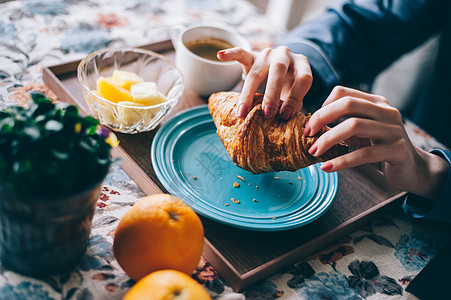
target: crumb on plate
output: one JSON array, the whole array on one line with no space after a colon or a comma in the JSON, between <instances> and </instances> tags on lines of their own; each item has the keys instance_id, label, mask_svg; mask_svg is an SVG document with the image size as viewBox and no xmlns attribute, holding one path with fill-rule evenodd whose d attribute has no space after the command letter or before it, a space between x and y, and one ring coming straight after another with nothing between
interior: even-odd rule
<instances>
[{"instance_id":1,"label":"crumb on plate","mask_svg":"<svg viewBox=\"0 0 451 300\"><path fill-rule=\"evenodd\" d=\"M241 176L237 174L236 173L236 177L244 182L245 182L245 179Z\"/></svg>"}]
</instances>

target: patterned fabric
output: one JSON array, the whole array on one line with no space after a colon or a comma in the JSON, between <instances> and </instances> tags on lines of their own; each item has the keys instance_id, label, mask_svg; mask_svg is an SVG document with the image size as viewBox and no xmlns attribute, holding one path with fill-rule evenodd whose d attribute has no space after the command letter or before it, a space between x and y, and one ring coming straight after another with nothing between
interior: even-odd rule
<instances>
[{"instance_id":1,"label":"patterned fabric","mask_svg":"<svg viewBox=\"0 0 451 300\"><path fill-rule=\"evenodd\" d=\"M274 30L249 2L242 0L229 1L203 0L131 0L127 1L111 0L32 0L7 2L0 5L0 110L11 104L25 104L29 99L28 90L41 91L54 98L53 93L42 83L42 67L81 58L92 51L108 46L133 46L166 39L170 36L170 29L172 25L205 22L224 23L234 27L248 39L256 50L271 45L283 34ZM207 261L202 260L192 276L206 287L214 299L402 299L406 297L405 288L415 275L419 272L450 238L447 230L433 224L412 222L399 210L377 220L308 258L240 293L235 293ZM120 299L134 283L122 270L115 259L112 250L114 231L121 217L144 194L119 166L114 166L106 179L93 222L92 236L86 253L74 270L65 274L47 277L39 280L14 273L0 266L0 299ZM441 146L411 123L406 122L407 130L416 143L427 150Z\"/></svg>"}]
</instances>

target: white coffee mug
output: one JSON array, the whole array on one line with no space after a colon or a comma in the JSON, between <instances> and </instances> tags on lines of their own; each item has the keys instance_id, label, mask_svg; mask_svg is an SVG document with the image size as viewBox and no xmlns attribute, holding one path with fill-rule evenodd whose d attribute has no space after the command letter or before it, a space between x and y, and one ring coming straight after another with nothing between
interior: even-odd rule
<instances>
[{"instance_id":1,"label":"white coffee mug","mask_svg":"<svg viewBox=\"0 0 451 300\"><path fill-rule=\"evenodd\" d=\"M238 62L234 61L226 62L216 61L202 57L192 52L187 46L197 41L213 39L224 41L234 47L240 47L250 51L250 46L247 40L231 29L227 29L224 27L205 25L199 25L194 27L184 28L174 28L172 35L172 41L176 52L175 59L175 63L184 76L185 86L198 94L202 96L207 96L215 92L231 90L240 80L242 75L242 67Z\"/></svg>"}]
</instances>

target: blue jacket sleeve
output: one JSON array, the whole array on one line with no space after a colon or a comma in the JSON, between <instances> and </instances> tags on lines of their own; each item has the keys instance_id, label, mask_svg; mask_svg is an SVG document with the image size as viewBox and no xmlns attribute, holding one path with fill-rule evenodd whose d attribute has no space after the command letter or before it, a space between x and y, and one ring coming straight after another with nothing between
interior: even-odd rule
<instances>
[{"instance_id":1,"label":"blue jacket sleeve","mask_svg":"<svg viewBox=\"0 0 451 300\"><path fill-rule=\"evenodd\" d=\"M322 85L322 89L312 87L313 91L323 92L322 96L328 94L333 87L338 84L350 86L355 86L361 83L371 83L375 76L403 54L411 50L420 44L443 27L447 18L450 1L406 0L342 0L336 2L331 6L319 17L312 21L300 25L292 31L279 43L287 46L294 52L306 55L311 65L314 76L314 84Z\"/></svg>"},{"instance_id":2,"label":"blue jacket sleeve","mask_svg":"<svg viewBox=\"0 0 451 300\"><path fill-rule=\"evenodd\" d=\"M416 195L408 194L403 204L404 211L413 218L451 223L451 169L445 186L437 202L433 202L429 199L426 199ZM451 164L451 151L439 150L436 149L430 152L441 156Z\"/></svg>"}]
</instances>

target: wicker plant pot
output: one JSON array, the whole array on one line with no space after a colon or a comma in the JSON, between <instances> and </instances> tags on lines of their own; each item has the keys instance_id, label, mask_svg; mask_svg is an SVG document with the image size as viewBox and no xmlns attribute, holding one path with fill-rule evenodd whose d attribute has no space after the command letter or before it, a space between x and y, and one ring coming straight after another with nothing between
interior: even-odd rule
<instances>
[{"instance_id":1,"label":"wicker plant pot","mask_svg":"<svg viewBox=\"0 0 451 300\"><path fill-rule=\"evenodd\" d=\"M99 183L92 187L75 195L60 197L25 197L6 191L0 186L0 258L4 267L23 274L35 276L41 276L64 272L74 266L85 252L91 229L92 220L100 193L102 185Z\"/></svg>"}]
</instances>

